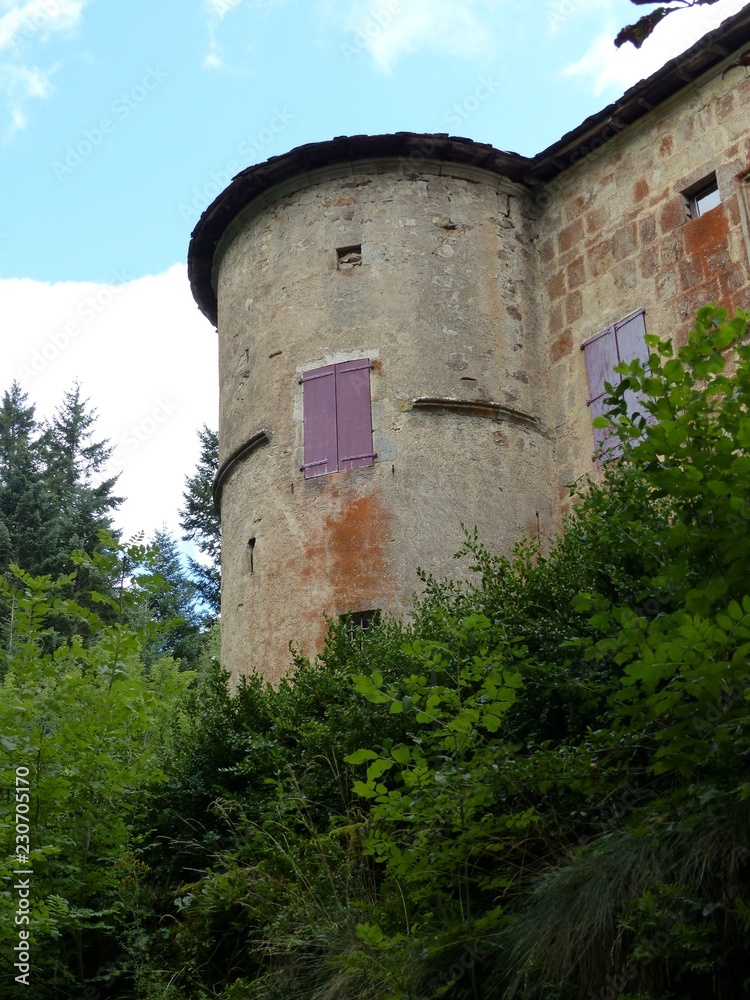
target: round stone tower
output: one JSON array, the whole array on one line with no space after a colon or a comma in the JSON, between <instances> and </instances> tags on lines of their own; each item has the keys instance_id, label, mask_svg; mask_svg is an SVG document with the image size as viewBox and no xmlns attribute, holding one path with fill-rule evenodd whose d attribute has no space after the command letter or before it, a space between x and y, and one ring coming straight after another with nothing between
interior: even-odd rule
<instances>
[{"instance_id":1,"label":"round stone tower","mask_svg":"<svg viewBox=\"0 0 750 1000\"><path fill-rule=\"evenodd\" d=\"M309 654L319 650L328 619L351 614L363 624L377 612L407 612L418 584L417 567L443 576L461 572L453 557L463 540L462 525L478 527L481 538L495 551L509 548L522 528L545 532L552 522L553 443L545 418L545 379L530 201L519 180L528 160L462 139L401 133L338 139L304 146L240 173L205 212L192 235L189 275L198 305L218 327L220 354L220 465L214 488L222 519L222 659L235 678L255 666L274 681L288 668L290 639Z\"/></svg>"}]
</instances>

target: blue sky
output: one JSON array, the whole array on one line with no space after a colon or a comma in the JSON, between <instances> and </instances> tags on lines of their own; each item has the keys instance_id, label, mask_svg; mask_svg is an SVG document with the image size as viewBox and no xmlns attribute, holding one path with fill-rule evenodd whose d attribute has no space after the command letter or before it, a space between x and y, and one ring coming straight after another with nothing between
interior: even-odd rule
<instances>
[{"instance_id":1,"label":"blue sky","mask_svg":"<svg viewBox=\"0 0 750 1000\"><path fill-rule=\"evenodd\" d=\"M128 532L166 525L176 531L182 481L197 461L196 429L204 422L217 424L216 334L191 303L183 268L189 236L200 212L239 169L299 145L339 135L399 131L451 132L529 155L538 152L745 4L729 0L669 17L641 53L612 48L615 31L645 9L623 0L164 0L0 0L0 153L4 196L0 201L0 300L3 306L0 392L16 377L46 417L76 379L100 414L99 431L115 444L114 470L123 472L119 489L129 497L120 522Z\"/></svg>"}]
</instances>

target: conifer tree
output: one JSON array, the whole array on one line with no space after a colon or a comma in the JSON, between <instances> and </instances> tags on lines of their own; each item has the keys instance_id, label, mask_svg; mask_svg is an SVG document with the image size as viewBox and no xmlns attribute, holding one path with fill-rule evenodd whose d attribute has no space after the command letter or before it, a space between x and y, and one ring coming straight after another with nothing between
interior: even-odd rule
<instances>
[{"instance_id":1,"label":"conifer tree","mask_svg":"<svg viewBox=\"0 0 750 1000\"><path fill-rule=\"evenodd\" d=\"M50 572L58 544L56 503L46 480L39 434L39 426L35 418L35 408L16 381L4 394L0 406L0 572L6 573L10 562L32 567L36 573Z\"/></svg>"},{"instance_id":2,"label":"conifer tree","mask_svg":"<svg viewBox=\"0 0 750 1000\"><path fill-rule=\"evenodd\" d=\"M182 539L193 541L207 561L189 560L191 574L200 597L209 611L208 620L215 620L219 616L221 583L220 572L221 531L219 515L214 506L212 492L213 481L218 465L218 434L205 425L198 433L201 445L199 462L194 475L186 477L186 488L183 494L184 505L180 512L180 523L184 533Z\"/></svg>"},{"instance_id":3,"label":"conifer tree","mask_svg":"<svg viewBox=\"0 0 750 1000\"><path fill-rule=\"evenodd\" d=\"M113 451L107 441L93 439L97 412L87 408L88 400L82 399L81 386L77 384L64 394L63 401L52 420L46 428L42 439L45 463L45 479L58 504L60 524L59 564L53 568L59 573L65 572L68 553L76 549L83 549L90 552L97 548L101 531L112 531L112 513L123 500L113 494L118 476L100 477Z\"/></svg>"},{"instance_id":4,"label":"conifer tree","mask_svg":"<svg viewBox=\"0 0 750 1000\"><path fill-rule=\"evenodd\" d=\"M149 571L157 576L159 586L152 586L148 604L148 616L163 626L154 642L142 654L145 662L149 663L160 656L172 656L193 663L199 654L201 641L200 634L201 615L196 605L198 596L196 584L186 575L177 540L163 527L155 532L152 544L156 551L148 566Z\"/></svg>"}]
</instances>

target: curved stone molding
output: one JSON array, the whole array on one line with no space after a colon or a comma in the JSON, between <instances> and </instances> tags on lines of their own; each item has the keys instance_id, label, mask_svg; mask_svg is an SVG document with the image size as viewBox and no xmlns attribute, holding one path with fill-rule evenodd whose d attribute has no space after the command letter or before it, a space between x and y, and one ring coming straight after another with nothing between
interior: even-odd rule
<instances>
[{"instance_id":1,"label":"curved stone molding","mask_svg":"<svg viewBox=\"0 0 750 1000\"><path fill-rule=\"evenodd\" d=\"M234 450L221 464L214 478L212 489L212 499L217 512L221 513L221 494L224 481L230 471L237 462L246 457L262 446L270 442L270 432L265 429L259 429Z\"/></svg>"},{"instance_id":2,"label":"curved stone molding","mask_svg":"<svg viewBox=\"0 0 750 1000\"><path fill-rule=\"evenodd\" d=\"M499 402L480 400L466 400L450 397L418 397L411 400L411 409L456 413L464 415L485 418L527 426L536 431L547 436L541 425L540 419L522 410L515 409Z\"/></svg>"}]
</instances>

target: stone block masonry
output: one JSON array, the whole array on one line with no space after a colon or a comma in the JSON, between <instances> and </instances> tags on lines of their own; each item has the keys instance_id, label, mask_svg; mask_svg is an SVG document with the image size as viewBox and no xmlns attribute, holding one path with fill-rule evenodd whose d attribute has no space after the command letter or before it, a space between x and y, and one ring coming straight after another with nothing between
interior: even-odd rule
<instances>
[{"instance_id":1,"label":"stone block masonry","mask_svg":"<svg viewBox=\"0 0 750 1000\"><path fill-rule=\"evenodd\" d=\"M476 526L491 550L508 552L522 530L538 533L543 540L561 527L572 481L596 473L585 342L626 345L645 331L682 340L698 308L711 300L731 310L750 306L750 75L735 60L750 44L750 6L686 53L533 159L445 135L360 136L310 144L241 172L204 212L190 242L189 273L196 300L220 332L220 467L215 490L223 518L222 659L235 679L255 666L274 681L288 669L290 640L312 655L320 649L328 619L350 614L409 613L420 567L439 576L462 572L452 556L462 543L462 525ZM345 451L352 433L358 454Z\"/></svg>"}]
</instances>

